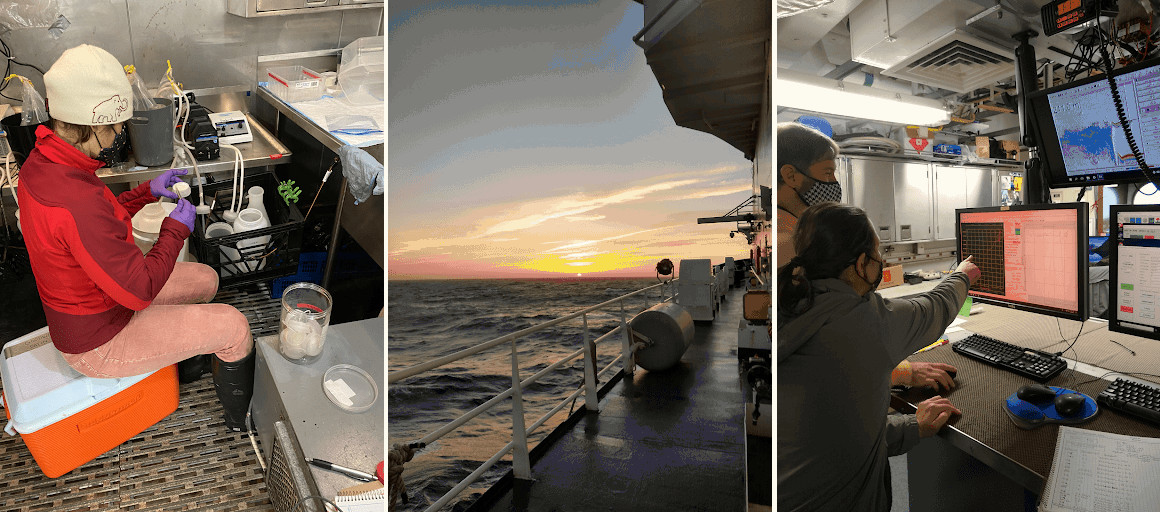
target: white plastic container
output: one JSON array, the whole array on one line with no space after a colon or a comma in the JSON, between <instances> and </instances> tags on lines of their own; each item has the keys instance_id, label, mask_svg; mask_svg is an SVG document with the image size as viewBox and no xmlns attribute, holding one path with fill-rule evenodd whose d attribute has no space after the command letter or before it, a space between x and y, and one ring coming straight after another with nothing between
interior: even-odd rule
<instances>
[{"instance_id":1,"label":"white plastic container","mask_svg":"<svg viewBox=\"0 0 1160 512\"><path fill-rule=\"evenodd\" d=\"M343 49L338 71L337 84L344 94L346 101L356 105L366 105L384 102L385 69L384 44L383 36L362 37L349 44Z\"/></svg>"},{"instance_id":2,"label":"white plastic container","mask_svg":"<svg viewBox=\"0 0 1160 512\"><path fill-rule=\"evenodd\" d=\"M235 234L269 227L270 223L263 211L256 208L247 208L240 211L232 226ZM272 238L268 235L244 239L237 243L238 250L252 257L253 252L263 250ZM265 263L264 259L256 262L251 261L238 265L243 272L263 269Z\"/></svg>"},{"instance_id":3,"label":"white plastic container","mask_svg":"<svg viewBox=\"0 0 1160 512\"><path fill-rule=\"evenodd\" d=\"M283 66L281 67L272 67L267 70L268 90L276 96L287 102L306 101L320 98L323 90L322 84L323 82L321 74L303 66Z\"/></svg>"},{"instance_id":4,"label":"white plastic container","mask_svg":"<svg viewBox=\"0 0 1160 512\"><path fill-rule=\"evenodd\" d=\"M143 254L147 254L158 238L162 222L176 207L176 203L162 202L155 202L144 205L132 219L134 241L141 250ZM188 252L188 239L186 239L176 261L189 261Z\"/></svg>"},{"instance_id":5,"label":"white plastic container","mask_svg":"<svg viewBox=\"0 0 1160 512\"><path fill-rule=\"evenodd\" d=\"M226 261L236 261L240 259L240 254L237 249L228 247L224 245L220 247L221 256L223 263L220 267L219 274L223 276L238 274L239 272L235 265L228 265L224 263ZM234 234L233 226L228 223L222 222L214 222L207 226L205 234L206 238L226 236Z\"/></svg>"}]
</instances>

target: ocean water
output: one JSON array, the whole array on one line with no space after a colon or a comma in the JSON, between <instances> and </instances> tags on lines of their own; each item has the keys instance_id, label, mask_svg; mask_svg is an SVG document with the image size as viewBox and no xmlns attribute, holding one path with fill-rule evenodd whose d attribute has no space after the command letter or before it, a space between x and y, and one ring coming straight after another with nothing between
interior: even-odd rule
<instances>
[{"instance_id":1,"label":"ocean water","mask_svg":"<svg viewBox=\"0 0 1160 512\"><path fill-rule=\"evenodd\" d=\"M659 282L655 278L603 280L575 278L543 280L483 280L389 281L387 294L388 328L388 373L468 348L488 340L555 319ZM503 345L391 385L387 391L389 444L418 440L511 387L511 345ZM409 504L396 510L417 511L428 507L511 440L511 402L510 398L418 452L403 472ZM578 318L519 339L517 347L522 380L583 346L583 325ZM583 382L583 360L579 357L524 391L525 427L533 423ZM475 499L510 468L509 455L459 496L457 510ZM588 325L592 340L620 324L618 306L605 314L589 314ZM627 318L659 302L660 288L625 301ZM601 343L597 348L598 370L607 366L621 350L618 336L615 342ZM531 447L567 417L568 407L539 428L530 441ZM599 380L602 385L615 373L615 368ZM574 408L583 407L582 395Z\"/></svg>"}]
</instances>

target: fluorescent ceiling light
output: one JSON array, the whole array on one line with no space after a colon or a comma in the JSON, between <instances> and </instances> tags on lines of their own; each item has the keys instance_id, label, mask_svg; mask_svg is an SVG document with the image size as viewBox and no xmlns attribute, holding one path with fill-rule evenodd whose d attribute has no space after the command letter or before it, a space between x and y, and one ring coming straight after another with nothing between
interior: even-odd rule
<instances>
[{"instance_id":1,"label":"fluorescent ceiling light","mask_svg":"<svg viewBox=\"0 0 1160 512\"><path fill-rule=\"evenodd\" d=\"M940 101L896 93L848 83L786 69L779 69L773 90L779 106L808 110L826 114L903 124L926 126L940 125L950 121L950 114Z\"/></svg>"}]
</instances>

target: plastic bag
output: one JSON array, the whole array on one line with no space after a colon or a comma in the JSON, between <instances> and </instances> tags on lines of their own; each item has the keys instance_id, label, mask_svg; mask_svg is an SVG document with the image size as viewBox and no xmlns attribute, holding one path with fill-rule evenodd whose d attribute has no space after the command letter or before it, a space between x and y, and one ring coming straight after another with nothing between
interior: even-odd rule
<instances>
[{"instance_id":1,"label":"plastic bag","mask_svg":"<svg viewBox=\"0 0 1160 512\"><path fill-rule=\"evenodd\" d=\"M363 115L338 114L325 116L325 121L329 130L333 133L353 135L366 135L383 132L372 117Z\"/></svg>"},{"instance_id":2,"label":"plastic bag","mask_svg":"<svg viewBox=\"0 0 1160 512\"><path fill-rule=\"evenodd\" d=\"M21 126L32 126L48 122L49 118L46 109L44 99L36 90L31 81L22 76L13 74L6 79L10 80L16 78L20 79L23 87L22 94L22 111Z\"/></svg>"},{"instance_id":3,"label":"plastic bag","mask_svg":"<svg viewBox=\"0 0 1160 512\"><path fill-rule=\"evenodd\" d=\"M134 65L126 65L125 70L133 92L133 99L134 111L145 111L154 109L160 107L153 100L152 94L148 91L144 82L136 71Z\"/></svg>"},{"instance_id":4,"label":"plastic bag","mask_svg":"<svg viewBox=\"0 0 1160 512\"><path fill-rule=\"evenodd\" d=\"M45 28L52 26L57 20L61 13L57 0L5 0L0 2L0 34L13 29L38 27Z\"/></svg>"}]
</instances>

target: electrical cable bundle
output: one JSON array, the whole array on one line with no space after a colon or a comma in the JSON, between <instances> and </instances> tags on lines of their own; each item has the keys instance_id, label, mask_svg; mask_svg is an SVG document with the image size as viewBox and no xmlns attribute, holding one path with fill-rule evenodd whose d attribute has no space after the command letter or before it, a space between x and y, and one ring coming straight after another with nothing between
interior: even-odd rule
<instances>
[{"instance_id":1,"label":"electrical cable bundle","mask_svg":"<svg viewBox=\"0 0 1160 512\"><path fill-rule=\"evenodd\" d=\"M31 68L37 71L43 75L44 71L35 65L24 63L16 60L7 44L0 38L0 55L5 59L5 69L3 73L4 77L10 77L12 65L15 64ZM0 84L0 96L15 101L22 101L6 95L1 92L9 85L10 81L6 78Z\"/></svg>"},{"instance_id":2,"label":"electrical cable bundle","mask_svg":"<svg viewBox=\"0 0 1160 512\"><path fill-rule=\"evenodd\" d=\"M1103 30L1096 26L1100 39L1099 49L1105 65L1107 81L1110 89L1118 118L1124 131L1125 137L1140 169L1144 173L1146 180L1158 189L1153 174L1146 162L1144 154L1138 147L1131 130L1115 79L1112 75L1113 67L1114 67L1106 47L1108 43L1105 39Z\"/></svg>"}]
</instances>

